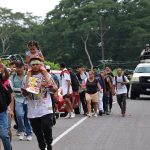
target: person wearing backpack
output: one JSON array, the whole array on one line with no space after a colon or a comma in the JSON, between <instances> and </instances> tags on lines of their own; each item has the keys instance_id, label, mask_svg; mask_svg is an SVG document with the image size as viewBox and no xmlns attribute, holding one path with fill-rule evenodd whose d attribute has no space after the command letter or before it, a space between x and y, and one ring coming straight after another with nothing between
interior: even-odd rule
<instances>
[{"instance_id":1,"label":"person wearing backpack","mask_svg":"<svg viewBox=\"0 0 150 150\"><path fill-rule=\"evenodd\" d=\"M121 111L122 117L125 117L126 111L126 105L127 93L127 89L126 84L130 83L129 82L129 81L126 76L123 75L123 73L122 68L118 68L117 71L117 76L115 76L115 78L113 82L114 87L115 85L116 91L117 101L120 107Z\"/></svg>"},{"instance_id":2,"label":"person wearing backpack","mask_svg":"<svg viewBox=\"0 0 150 150\"><path fill-rule=\"evenodd\" d=\"M80 84L79 89L80 99L81 101L84 113L84 115L87 115L88 111L87 108L87 104L85 96L86 86L86 82L85 81L87 80L88 76L89 76L87 72L86 73L83 67L83 65L78 65L76 68L77 74L76 75L79 81L79 86Z\"/></svg>"},{"instance_id":3,"label":"person wearing backpack","mask_svg":"<svg viewBox=\"0 0 150 150\"><path fill-rule=\"evenodd\" d=\"M112 70L110 67L106 67L105 71L106 69L106 73L108 77L109 78L112 85L113 85L113 81L114 77ZM113 105L113 101L112 90L110 90L110 96L109 101L110 113Z\"/></svg>"},{"instance_id":4,"label":"person wearing backpack","mask_svg":"<svg viewBox=\"0 0 150 150\"><path fill-rule=\"evenodd\" d=\"M45 67L47 71L49 74L49 78L51 79L52 83L52 85L50 89L50 94L52 102L53 112L53 125L57 124L56 123L56 119L59 118L59 113L58 115L57 109L56 98L55 97L58 93L59 84L59 80L57 76L54 74L50 72L50 66L46 65Z\"/></svg>"},{"instance_id":5,"label":"person wearing backpack","mask_svg":"<svg viewBox=\"0 0 150 150\"><path fill-rule=\"evenodd\" d=\"M79 90L79 81L76 75L70 67L68 70L70 74L71 82L73 92L78 92Z\"/></svg>"},{"instance_id":6,"label":"person wearing backpack","mask_svg":"<svg viewBox=\"0 0 150 150\"><path fill-rule=\"evenodd\" d=\"M71 98L72 106L74 110L75 114L80 114L81 113L80 108L80 101L79 88L79 84L80 86L79 81L75 73L74 73L72 68L68 68L68 70L70 74L71 80L71 84L73 92Z\"/></svg>"},{"instance_id":7,"label":"person wearing backpack","mask_svg":"<svg viewBox=\"0 0 150 150\"><path fill-rule=\"evenodd\" d=\"M104 75L103 73L104 77L103 76L104 80L103 83L104 81L103 94L103 105L104 113L106 113L106 115L110 115L111 110L110 103L111 103L110 100L111 96L115 94L113 84L110 77L107 73L105 69L104 70Z\"/></svg>"},{"instance_id":8,"label":"person wearing backpack","mask_svg":"<svg viewBox=\"0 0 150 150\"><path fill-rule=\"evenodd\" d=\"M25 75L24 70L24 64L21 62L16 62L16 74L13 74L10 78L10 79L12 83L14 95L15 103L15 111L18 124L18 130L20 134L19 136L19 140L21 140L21 141L26 139L27 141L31 141L32 139L32 131L30 123L28 118L27 117L27 112L28 112L27 108L27 104L24 97L23 97L21 89L23 80L24 80Z\"/></svg>"},{"instance_id":9,"label":"person wearing backpack","mask_svg":"<svg viewBox=\"0 0 150 150\"><path fill-rule=\"evenodd\" d=\"M66 119L70 118L74 118L75 116L75 112L74 114L73 109L71 101L71 95L73 92L71 83L71 79L70 74L66 67L66 64L65 63L61 63L60 65L60 69L62 70L61 74L61 78L62 92L63 98L65 101L66 106L68 114L67 115L65 118Z\"/></svg>"},{"instance_id":10,"label":"person wearing backpack","mask_svg":"<svg viewBox=\"0 0 150 150\"><path fill-rule=\"evenodd\" d=\"M9 79L9 75L8 71L5 66L1 63L0 64L0 139L1 139L4 146L4 150L12 150L11 142L10 141L10 137L8 133L9 124L8 117L9 119L8 112L8 106L10 106L9 111L10 117L12 118L14 114L13 111L14 108L12 96L12 91L9 80L7 79Z\"/></svg>"}]
</instances>

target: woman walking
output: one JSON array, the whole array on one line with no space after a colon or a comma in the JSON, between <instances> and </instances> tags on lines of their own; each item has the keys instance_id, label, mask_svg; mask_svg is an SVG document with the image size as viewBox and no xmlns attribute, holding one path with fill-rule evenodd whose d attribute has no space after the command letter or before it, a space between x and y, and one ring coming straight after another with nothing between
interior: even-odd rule
<instances>
[{"instance_id":1,"label":"woman walking","mask_svg":"<svg viewBox=\"0 0 150 150\"><path fill-rule=\"evenodd\" d=\"M92 116L91 111L91 101L93 102L94 108L94 116L97 117L98 103L98 88L101 93L104 91L102 90L100 84L97 79L96 79L93 71L90 71L89 73L89 77L86 82L86 96L87 106L88 112L87 116L90 117Z\"/></svg>"}]
</instances>

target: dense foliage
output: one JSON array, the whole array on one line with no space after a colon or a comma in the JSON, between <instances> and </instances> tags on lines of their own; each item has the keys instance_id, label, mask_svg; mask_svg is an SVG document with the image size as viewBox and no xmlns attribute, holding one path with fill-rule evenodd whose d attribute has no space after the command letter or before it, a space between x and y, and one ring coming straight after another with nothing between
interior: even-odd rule
<instances>
[{"instance_id":1,"label":"dense foliage","mask_svg":"<svg viewBox=\"0 0 150 150\"><path fill-rule=\"evenodd\" d=\"M80 63L85 63L83 64L89 65L89 61L85 49L85 40L87 39L86 47L93 63L93 64L97 64L102 58L102 48L104 49L105 55L105 59L111 59L115 61L138 61L139 56L140 52L145 44L150 42L149 40L150 36L150 0L124 0L120 1L114 0L62 0L58 6L52 11L48 12L46 18L42 21L37 17L31 15L33 14L14 13L10 10L5 8L0 8L0 48L1 52L6 53L18 53L24 55L26 50L26 42L33 39L39 41L42 50L47 60L57 63L63 61L64 61L69 65Z\"/></svg>"}]
</instances>

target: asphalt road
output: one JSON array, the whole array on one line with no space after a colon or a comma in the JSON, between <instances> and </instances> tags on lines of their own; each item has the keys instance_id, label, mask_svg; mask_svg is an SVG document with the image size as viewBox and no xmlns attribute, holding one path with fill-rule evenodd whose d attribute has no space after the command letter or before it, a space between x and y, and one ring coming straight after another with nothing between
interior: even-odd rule
<instances>
[{"instance_id":1,"label":"asphalt road","mask_svg":"<svg viewBox=\"0 0 150 150\"><path fill-rule=\"evenodd\" d=\"M61 118L57 121L57 125L53 129L54 141L53 150L149 150L150 134L150 100L144 98L141 100L127 100L127 116L123 119L120 114L120 110L117 104L114 104L112 112L110 116L105 115L101 117L100 116L96 118L95 117L89 118L85 118L84 116L80 115L73 119L67 119ZM34 137L32 142L23 141L19 141L17 136L15 136L15 132L13 131L14 136L13 137L13 150L38 150L37 143L35 137Z\"/></svg>"}]
</instances>

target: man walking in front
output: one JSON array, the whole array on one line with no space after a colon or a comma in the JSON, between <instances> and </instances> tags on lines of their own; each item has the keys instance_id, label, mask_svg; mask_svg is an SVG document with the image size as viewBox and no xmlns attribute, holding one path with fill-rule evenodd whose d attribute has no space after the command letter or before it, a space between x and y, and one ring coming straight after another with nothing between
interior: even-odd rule
<instances>
[{"instance_id":1,"label":"man walking in front","mask_svg":"<svg viewBox=\"0 0 150 150\"><path fill-rule=\"evenodd\" d=\"M117 101L121 109L122 118L123 117L125 117L126 111L126 105L127 93L127 89L126 84L129 82L126 76L123 75L123 73L122 68L118 68L117 72L117 76L115 78L113 82L115 82L112 84L116 87L116 91Z\"/></svg>"},{"instance_id":2,"label":"man walking in front","mask_svg":"<svg viewBox=\"0 0 150 150\"><path fill-rule=\"evenodd\" d=\"M22 91L28 102L27 104L28 108L28 117L30 120L33 131L35 134L36 135L40 150L45 150L47 147L47 150L52 150L52 140L53 142L52 134L53 118L53 114L52 101L50 95L50 91L48 87L47 88L47 83L44 76L41 72L41 62L39 58L33 58L30 60L30 64L32 69L32 75L31 80L32 78L32 83L30 82L30 86L32 84L32 88L37 89L39 88L39 93L33 94L35 93L29 93L25 90L27 86L27 77L23 82L23 87Z\"/></svg>"}]
</instances>

